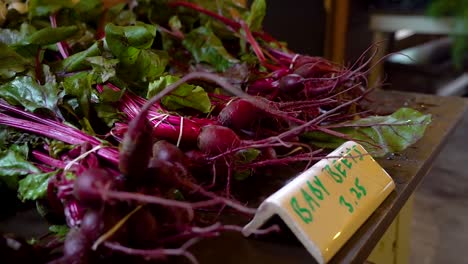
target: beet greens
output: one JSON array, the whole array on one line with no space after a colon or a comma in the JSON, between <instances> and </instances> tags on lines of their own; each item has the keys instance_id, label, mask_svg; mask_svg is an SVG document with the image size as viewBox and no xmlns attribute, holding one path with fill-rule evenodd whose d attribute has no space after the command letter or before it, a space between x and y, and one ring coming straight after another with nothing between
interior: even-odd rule
<instances>
[{"instance_id":1,"label":"beet greens","mask_svg":"<svg viewBox=\"0 0 468 264\"><path fill-rule=\"evenodd\" d=\"M14 240L25 246L20 249L44 263L84 263L111 262L120 257L128 262L158 261L173 256L185 257L189 262L198 263L189 248L201 239L217 236L223 232L240 232L242 227L225 223L225 217L235 215L245 223L255 212L254 204L244 199L240 190L249 188L249 180L264 176L276 168L295 165L305 169L347 140L357 140L376 156L402 150L422 137L431 117L405 107L388 116L374 116L365 106L367 95L373 90L366 78L376 48L370 47L353 65L343 66L322 58L296 54L262 30L262 21L265 14L265 0L255 0L249 8L234 3L218 6L216 1L123 1L119 4L108 1L55 1L51 6L45 1L32 1L28 4L9 3L0 33L0 54L4 59L0 66L0 186L22 199L35 201L40 213L51 225L51 231L32 246L24 244L22 240L5 236L1 240L0 251L7 253L7 258L16 256L7 242ZM280 231L276 225L258 231L257 236Z\"/></svg>"}]
</instances>

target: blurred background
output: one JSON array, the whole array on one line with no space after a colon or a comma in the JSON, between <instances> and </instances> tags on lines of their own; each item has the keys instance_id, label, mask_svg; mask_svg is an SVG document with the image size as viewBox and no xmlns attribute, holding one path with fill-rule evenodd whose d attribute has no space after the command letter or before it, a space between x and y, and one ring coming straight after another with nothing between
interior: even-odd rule
<instances>
[{"instance_id":1,"label":"blurred background","mask_svg":"<svg viewBox=\"0 0 468 264\"><path fill-rule=\"evenodd\" d=\"M277 38L287 41L290 48L297 52L326 57L337 62L347 64L354 62L370 45L377 45L379 49L375 62L386 54L392 53L395 55L388 55L383 62L375 67L375 74L391 85L386 87L390 89L445 95L467 96L468 77L464 74L467 44L462 30L468 22L463 13L468 13L468 7L460 0L451 1L435 0L379 0L355 1L317 0L313 1L295 0L286 6L283 0L269 0L265 29Z\"/></svg>"},{"instance_id":2,"label":"blurred background","mask_svg":"<svg viewBox=\"0 0 468 264\"><path fill-rule=\"evenodd\" d=\"M372 60L371 81L384 80L386 89L432 94L443 96L468 96L468 77L466 73L466 31L468 23L468 2L461 0L448 1L438 0L376 0L372 1L326 0L297 0L291 1L269 0L265 29L277 38L288 42L291 49L297 52L326 57L339 63L349 64L353 62L371 45L376 45L379 49ZM374 253L381 255L375 263L401 263L401 255L409 254L410 263L468 263L468 252L465 246L468 242L468 151L465 137L468 133L468 114L465 117L434 164L432 171L424 180L407 207L412 221L409 233L404 235L410 245L410 252L400 252L397 243L401 243L402 238L394 238L392 245L378 245ZM374 262L372 255L368 262Z\"/></svg>"}]
</instances>

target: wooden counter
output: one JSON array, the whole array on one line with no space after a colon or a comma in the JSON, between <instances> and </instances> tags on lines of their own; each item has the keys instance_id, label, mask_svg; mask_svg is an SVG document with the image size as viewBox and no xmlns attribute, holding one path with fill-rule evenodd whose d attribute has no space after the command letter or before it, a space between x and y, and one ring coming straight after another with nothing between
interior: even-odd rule
<instances>
[{"instance_id":1,"label":"wooden counter","mask_svg":"<svg viewBox=\"0 0 468 264\"><path fill-rule=\"evenodd\" d=\"M461 118L467 106L466 99L455 97L440 97L429 95L384 91L374 93L374 106L378 113L387 114L402 106L408 106L423 112L432 114L433 118L432 124L428 128L423 139L403 152L378 161L393 178L396 184L396 189L380 206L334 257L330 263L363 263L392 222L422 179L430 170L433 162ZM225 233L219 237L205 240L192 248L200 263L245 264L272 263L285 264L314 263L313 259L298 241L289 235L277 236L266 238L252 238L246 239L237 233ZM257 205L270 194L280 188L291 175L281 175L271 179L263 189L252 188L250 195L250 205ZM249 219L237 220L233 221L244 225Z\"/></svg>"}]
</instances>

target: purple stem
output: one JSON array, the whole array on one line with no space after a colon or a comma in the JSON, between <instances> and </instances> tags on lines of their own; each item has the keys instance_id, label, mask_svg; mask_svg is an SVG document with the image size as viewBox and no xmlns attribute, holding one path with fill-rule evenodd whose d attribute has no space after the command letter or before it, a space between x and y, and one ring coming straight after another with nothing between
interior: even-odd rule
<instances>
[{"instance_id":1,"label":"purple stem","mask_svg":"<svg viewBox=\"0 0 468 264\"><path fill-rule=\"evenodd\" d=\"M82 143L83 141L70 135L69 133L66 133L60 129L41 124L34 123L34 122L11 117L7 115L0 113L0 124L9 126L24 130L55 139L62 141L66 143L74 145Z\"/></svg>"},{"instance_id":2,"label":"purple stem","mask_svg":"<svg viewBox=\"0 0 468 264\"><path fill-rule=\"evenodd\" d=\"M73 145L83 144L88 141L91 145L96 146L102 144L99 140L71 127L68 127L57 122L43 119L46 123L53 123L48 125L41 124L30 121L12 117L2 113L0 113L0 124L9 126L28 131L64 142ZM96 153L114 164L118 164L118 151L114 148L101 148ZM39 118L33 115L35 118ZM57 124L60 124L57 128Z\"/></svg>"},{"instance_id":3,"label":"purple stem","mask_svg":"<svg viewBox=\"0 0 468 264\"><path fill-rule=\"evenodd\" d=\"M60 160L55 159L49 156L48 155L36 150L33 150L32 152L32 156L43 164L45 164L55 168L63 168L66 166L64 162Z\"/></svg>"},{"instance_id":4,"label":"purple stem","mask_svg":"<svg viewBox=\"0 0 468 264\"><path fill-rule=\"evenodd\" d=\"M35 166L43 172L47 173L50 172L54 171L54 169L51 169L51 168L47 166L42 164L34 163Z\"/></svg>"},{"instance_id":5,"label":"purple stem","mask_svg":"<svg viewBox=\"0 0 468 264\"><path fill-rule=\"evenodd\" d=\"M74 128L59 122L54 121L46 118L41 117L37 115L33 114L12 106L0 100L0 109L4 109L32 120L36 122L47 126L52 127L65 133L76 139L83 141L87 141L93 144L99 144L100 142L99 140L80 131Z\"/></svg>"},{"instance_id":6,"label":"purple stem","mask_svg":"<svg viewBox=\"0 0 468 264\"><path fill-rule=\"evenodd\" d=\"M64 213L66 217L67 225L70 227L77 227L80 225L82 218L84 214L84 209L80 207L76 201L72 200L65 204Z\"/></svg>"},{"instance_id":7,"label":"purple stem","mask_svg":"<svg viewBox=\"0 0 468 264\"><path fill-rule=\"evenodd\" d=\"M157 103L151 106L148 112L149 116L148 117L154 126L154 135L175 141L179 138L181 121L181 117L167 114L165 110ZM145 104L147 100L129 92L125 92L119 104L119 109L128 116L129 119L134 119L139 115L141 106ZM183 141L188 142L195 142L202 126L215 124L216 122L210 119L196 118L184 118L184 124L182 134ZM109 82L107 86L114 91L118 91L121 89ZM100 93L103 89L103 86L98 84L96 88Z\"/></svg>"},{"instance_id":8,"label":"purple stem","mask_svg":"<svg viewBox=\"0 0 468 264\"><path fill-rule=\"evenodd\" d=\"M64 42L63 41L57 43L57 46L61 55L63 59L67 58L69 55L67 48L68 45ZM53 14L49 16L50 21L52 28L56 28L57 26L56 17L56 13L53 13Z\"/></svg>"}]
</instances>

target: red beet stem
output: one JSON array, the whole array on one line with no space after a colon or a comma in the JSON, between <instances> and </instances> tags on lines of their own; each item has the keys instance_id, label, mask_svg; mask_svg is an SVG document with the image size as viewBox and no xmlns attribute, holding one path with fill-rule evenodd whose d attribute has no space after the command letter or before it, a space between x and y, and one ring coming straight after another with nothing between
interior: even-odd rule
<instances>
[{"instance_id":1,"label":"red beet stem","mask_svg":"<svg viewBox=\"0 0 468 264\"><path fill-rule=\"evenodd\" d=\"M46 125L30 121L12 117L2 113L0 113L0 124L12 127L31 132L61 141L70 144L75 145L82 144L86 142L91 143L94 147L102 143L97 139L71 127L66 127L51 125ZM110 162L114 164L118 164L118 151L114 148L101 148L96 153ZM54 123L61 124L53 121L49 121Z\"/></svg>"},{"instance_id":2,"label":"red beet stem","mask_svg":"<svg viewBox=\"0 0 468 264\"><path fill-rule=\"evenodd\" d=\"M66 42L62 41L57 43L57 46L61 55L63 59L65 59L70 56L68 51ZM49 17L52 29L57 27L56 17L56 13L54 13Z\"/></svg>"}]
</instances>

